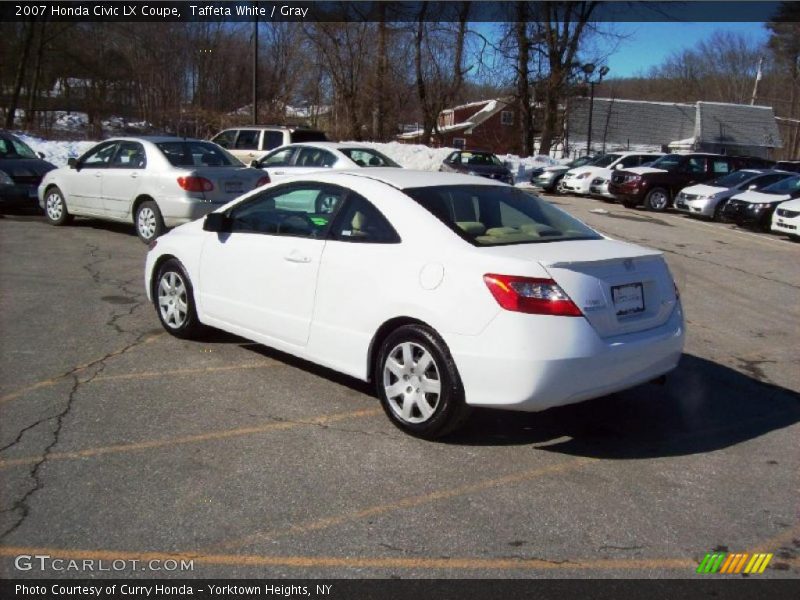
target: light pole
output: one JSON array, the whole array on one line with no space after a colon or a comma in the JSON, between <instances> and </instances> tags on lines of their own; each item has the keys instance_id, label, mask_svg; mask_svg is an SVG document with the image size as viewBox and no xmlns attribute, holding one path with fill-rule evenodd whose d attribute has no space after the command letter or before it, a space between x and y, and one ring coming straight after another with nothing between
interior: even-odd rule
<instances>
[{"instance_id":1,"label":"light pole","mask_svg":"<svg viewBox=\"0 0 800 600\"><path fill-rule=\"evenodd\" d=\"M581 68L585 75L585 80L590 86L590 100L588 124L587 139L586 153L588 156L591 152L592 123L594 95L594 86L602 81L603 77L611 70L608 66L602 66L598 71L598 75L596 79L592 79L596 66L592 63L585 63Z\"/></svg>"}]
</instances>

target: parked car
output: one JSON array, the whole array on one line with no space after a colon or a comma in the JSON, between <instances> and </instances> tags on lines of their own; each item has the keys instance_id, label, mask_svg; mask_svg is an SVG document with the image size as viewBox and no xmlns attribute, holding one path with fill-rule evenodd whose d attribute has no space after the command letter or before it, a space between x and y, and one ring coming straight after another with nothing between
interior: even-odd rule
<instances>
[{"instance_id":1,"label":"parked car","mask_svg":"<svg viewBox=\"0 0 800 600\"><path fill-rule=\"evenodd\" d=\"M0 206L4 207L31 208L38 209L37 190L43 176L57 167L44 159L44 155L36 153L18 137L5 130L0 130Z\"/></svg>"},{"instance_id":2,"label":"parked car","mask_svg":"<svg viewBox=\"0 0 800 600\"><path fill-rule=\"evenodd\" d=\"M543 167L532 172L531 177L531 184L547 192L553 192L557 190L562 179L565 173L573 168L590 164L600 157L597 155L586 155L577 158L565 164Z\"/></svg>"},{"instance_id":3,"label":"parked car","mask_svg":"<svg viewBox=\"0 0 800 600\"><path fill-rule=\"evenodd\" d=\"M747 190L760 190L774 183L791 176L792 173L774 170L742 169L723 176L704 184L693 185L683 189L678 194L674 204L675 210L696 216L701 216L717 220L721 219L724 206L731 197Z\"/></svg>"},{"instance_id":4,"label":"parked car","mask_svg":"<svg viewBox=\"0 0 800 600\"><path fill-rule=\"evenodd\" d=\"M500 159L491 152L476 150L459 150L453 152L445 158L439 170L445 172L454 172L475 175L496 180L513 185L514 179L510 171Z\"/></svg>"},{"instance_id":5,"label":"parked car","mask_svg":"<svg viewBox=\"0 0 800 600\"><path fill-rule=\"evenodd\" d=\"M244 193L269 182L269 177L259 170L246 167L217 145L206 141L172 137L126 137L109 139L96 145L78 159L71 158L67 167L53 170L45 175L38 189L39 204L44 209L47 220L54 225L65 225L76 215L133 223L141 240L148 243L163 233L165 228L179 225L203 216L218 206Z\"/></svg>"},{"instance_id":6,"label":"parked car","mask_svg":"<svg viewBox=\"0 0 800 600\"><path fill-rule=\"evenodd\" d=\"M741 226L749 226L767 232L771 229L773 214L778 206L785 201L800 198L800 175L793 175L758 191L747 191L730 199L723 211L723 219Z\"/></svg>"},{"instance_id":7,"label":"parked car","mask_svg":"<svg viewBox=\"0 0 800 600\"><path fill-rule=\"evenodd\" d=\"M796 241L800 241L800 199L794 199L779 204L774 213L772 218L771 229L773 232L786 234L792 239Z\"/></svg>"},{"instance_id":8,"label":"parked car","mask_svg":"<svg viewBox=\"0 0 800 600\"><path fill-rule=\"evenodd\" d=\"M674 369L680 357L684 338L683 314L675 285L661 252L606 238L554 206L522 190L483 178L458 174L388 169L319 172L262 188L158 239L146 257L146 289L164 329L177 337L201 336L204 325L217 327L372 383L390 420L406 432L434 439L457 427L471 406L535 411L597 397L647 382ZM335 197L332 213L311 213L292 202L297 195Z\"/></svg>"},{"instance_id":9,"label":"parked car","mask_svg":"<svg viewBox=\"0 0 800 600\"><path fill-rule=\"evenodd\" d=\"M581 195L588 195L592 193L591 185L600 186L604 180L608 180L614 170L639 166L643 163L653 161L664 154L662 153L622 152L613 152L604 155L590 164L571 169L565 174L561 183L561 191Z\"/></svg>"},{"instance_id":10,"label":"parked car","mask_svg":"<svg viewBox=\"0 0 800 600\"><path fill-rule=\"evenodd\" d=\"M227 129L214 136L211 141L226 149L244 164L248 164L253 160L259 160L272 150L279 147L293 143L327 141L327 137L324 132L301 127L267 126L253 126Z\"/></svg>"},{"instance_id":11,"label":"parked car","mask_svg":"<svg viewBox=\"0 0 800 600\"><path fill-rule=\"evenodd\" d=\"M402 168L398 164L377 150L354 143L315 142L289 145L274 150L258 161L252 161L251 166L266 170L271 180L275 182L287 177L325 169L343 170L364 167L387 167Z\"/></svg>"},{"instance_id":12,"label":"parked car","mask_svg":"<svg viewBox=\"0 0 800 600\"><path fill-rule=\"evenodd\" d=\"M688 154L668 154L658 159L649 166L621 170L613 173L608 189L625 207L633 208L644 203L646 208L656 211L663 211L669 208L678 192L685 187L714 179L741 168L746 168L750 166L745 159L705 153L692 153Z\"/></svg>"},{"instance_id":13,"label":"parked car","mask_svg":"<svg viewBox=\"0 0 800 600\"><path fill-rule=\"evenodd\" d=\"M800 173L800 161L780 161L776 163L775 169L778 169L791 172Z\"/></svg>"}]
</instances>

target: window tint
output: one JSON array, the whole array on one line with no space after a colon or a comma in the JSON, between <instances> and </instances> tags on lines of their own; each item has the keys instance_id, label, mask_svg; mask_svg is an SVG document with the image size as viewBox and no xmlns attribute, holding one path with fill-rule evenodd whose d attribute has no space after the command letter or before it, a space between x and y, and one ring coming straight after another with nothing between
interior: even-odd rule
<instances>
[{"instance_id":1,"label":"window tint","mask_svg":"<svg viewBox=\"0 0 800 600\"><path fill-rule=\"evenodd\" d=\"M748 186L755 186L753 189L759 190L763 188L771 185L788 177L788 175L782 174L770 174L757 178L750 182Z\"/></svg>"},{"instance_id":2,"label":"window tint","mask_svg":"<svg viewBox=\"0 0 800 600\"><path fill-rule=\"evenodd\" d=\"M625 168L633 167L641 165L641 157L636 155L630 155L632 156L627 156L622 159L619 164L620 164Z\"/></svg>"},{"instance_id":3,"label":"window tint","mask_svg":"<svg viewBox=\"0 0 800 600\"><path fill-rule=\"evenodd\" d=\"M608 154L600 157L592 164L599 167L607 167L620 158L620 155L616 154Z\"/></svg>"},{"instance_id":4,"label":"window tint","mask_svg":"<svg viewBox=\"0 0 800 600\"><path fill-rule=\"evenodd\" d=\"M373 243L397 243L401 241L397 233L384 216L369 202L361 196L351 194L346 206L343 211L337 218L331 235L335 240L352 242Z\"/></svg>"},{"instance_id":5,"label":"window tint","mask_svg":"<svg viewBox=\"0 0 800 600\"><path fill-rule=\"evenodd\" d=\"M22 141L11 137L8 138L0 137L0 157L5 158L38 158L35 152Z\"/></svg>"},{"instance_id":6,"label":"window tint","mask_svg":"<svg viewBox=\"0 0 800 600\"><path fill-rule=\"evenodd\" d=\"M138 169L146 167L146 160L145 151L141 143L125 141L119 143L116 153L113 159L109 164L109 168Z\"/></svg>"},{"instance_id":7,"label":"window tint","mask_svg":"<svg viewBox=\"0 0 800 600\"><path fill-rule=\"evenodd\" d=\"M800 177L796 177L792 176L764 188L762 191L768 193L785 195L786 194L791 194L800 190Z\"/></svg>"},{"instance_id":8,"label":"window tint","mask_svg":"<svg viewBox=\"0 0 800 600\"><path fill-rule=\"evenodd\" d=\"M259 166L264 167L270 166L268 167L286 166L290 164L292 156L296 150L296 148L286 148L268 155L260 161Z\"/></svg>"},{"instance_id":9,"label":"window tint","mask_svg":"<svg viewBox=\"0 0 800 600\"><path fill-rule=\"evenodd\" d=\"M254 150L258 150L258 145L260 130L240 130L235 143L235 149Z\"/></svg>"},{"instance_id":10,"label":"window tint","mask_svg":"<svg viewBox=\"0 0 800 600\"><path fill-rule=\"evenodd\" d=\"M302 129L293 131L290 135L291 141L293 143L320 141L327 141L327 137L323 132L312 130L306 130Z\"/></svg>"},{"instance_id":11,"label":"window tint","mask_svg":"<svg viewBox=\"0 0 800 600\"><path fill-rule=\"evenodd\" d=\"M82 168L106 168L117 147L117 143L110 143L108 144L91 150L79 161Z\"/></svg>"},{"instance_id":12,"label":"window tint","mask_svg":"<svg viewBox=\"0 0 800 600\"><path fill-rule=\"evenodd\" d=\"M692 157L688 160L686 168L686 172L692 174L702 174L706 172L706 159L702 157Z\"/></svg>"},{"instance_id":13,"label":"window tint","mask_svg":"<svg viewBox=\"0 0 800 600\"><path fill-rule=\"evenodd\" d=\"M284 139L283 132L271 130L263 131L263 141L262 145L264 150L270 150L278 147L284 145Z\"/></svg>"},{"instance_id":14,"label":"window tint","mask_svg":"<svg viewBox=\"0 0 800 600\"><path fill-rule=\"evenodd\" d=\"M295 166L306 167L331 167L336 161L336 157L328 151L318 148L307 147L299 149L297 157L295 161Z\"/></svg>"},{"instance_id":15,"label":"window tint","mask_svg":"<svg viewBox=\"0 0 800 600\"><path fill-rule=\"evenodd\" d=\"M650 166L654 168L662 169L668 171L673 171L677 167L682 164L682 155L670 154L661 157L654 161Z\"/></svg>"},{"instance_id":16,"label":"window tint","mask_svg":"<svg viewBox=\"0 0 800 600\"><path fill-rule=\"evenodd\" d=\"M342 201L345 193L344 189L318 184L288 186L271 190L231 209L229 215L232 220L232 231L296 236L320 239L325 237L332 218Z\"/></svg>"},{"instance_id":17,"label":"window tint","mask_svg":"<svg viewBox=\"0 0 800 600\"><path fill-rule=\"evenodd\" d=\"M707 184L710 185L728 188L734 187L753 178L755 174L751 171L736 171L729 174L716 178Z\"/></svg>"},{"instance_id":18,"label":"window tint","mask_svg":"<svg viewBox=\"0 0 800 600\"><path fill-rule=\"evenodd\" d=\"M239 162L224 150L215 144L201 141L176 141L172 142L161 142L156 144L161 151L173 166L240 166Z\"/></svg>"},{"instance_id":19,"label":"window tint","mask_svg":"<svg viewBox=\"0 0 800 600\"><path fill-rule=\"evenodd\" d=\"M215 143L227 149L232 147L236 137L237 130L226 130L216 136L211 140Z\"/></svg>"},{"instance_id":20,"label":"window tint","mask_svg":"<svg viewBox=\"0 0 800 600\"><path fill-rule=\"evenodd\" d=\"M407 189L403 192L410 196L464 239L477 246L500 245L559 241L564 240L600 239L601 236L569 215L537 197L515 188L485 185L439 186Z\"/></svg>"},{"instance_id":21,"label":"window tint","mask_svg":"<svg viewBox=\"0 0 800 600\"><path fill-rule=\"evenodd\" d=\"M714 174L724 174L730 172L730 166L727 160L720 159L714 159L712 163L712 170Z\"/></svg>"},{"instance_id":22,"label":"window tint","mask_svg":"<svg viewBox=\"0 0 800 600\"><path fill-rule=\"evenodd\" d=\"M477 153L465 151L460 153L459 163L467 165L488 165L501 166L502 162L493 154L487 153Z\"/></svg>"},{"instance_id":23,"label":"window tint","mask_svg":"<svg viewBox=\"0 0 800 600\"><path fill-rule=\"evenodd\" d=\"M376 150L365 148L344 148L339 150L360 166L365 167L401 167L389 158Z\"/></svg>"}]
</instances>

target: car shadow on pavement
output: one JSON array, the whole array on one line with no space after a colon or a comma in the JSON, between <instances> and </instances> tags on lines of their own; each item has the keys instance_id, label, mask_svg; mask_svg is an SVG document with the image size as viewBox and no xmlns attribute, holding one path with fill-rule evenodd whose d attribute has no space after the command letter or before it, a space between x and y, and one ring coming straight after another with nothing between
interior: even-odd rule
<instances>
[{"instance_id":1,"label":"car shadow on pavement","mask_svg":"<svg viewBox=\"0 0 800 600\"><path fill-rule=\"evenodd\" d=\"M539 449L571 455L598 458L633 459L695 454L718 450L800 422L800 394L769 383L756 365L751 376L700 357L684 354L678 369L669 375L665 384L646 384L598 399L536 413L524 413L483 409L475 411L465 426L445 439L446 443L464 445L535 445Z\"/></svg>"},{"instance_id":2,"label":"car shadow on pavement","mask_svg":"<svg viewBox=\"0 0 800 600\"><path fill-rule=\"evenodd\" d=\"M107 221L89 218L75 218L67 227L79 227L90 228L118 233L122 233L135 238L137 237L136 230L132 223L128 223Z\"/></svg>"}]
</instances>

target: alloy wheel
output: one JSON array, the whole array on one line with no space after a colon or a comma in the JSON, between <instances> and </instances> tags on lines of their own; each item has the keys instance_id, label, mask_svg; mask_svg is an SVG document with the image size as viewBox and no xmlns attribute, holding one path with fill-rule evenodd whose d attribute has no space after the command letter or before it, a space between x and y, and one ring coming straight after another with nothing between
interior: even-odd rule
<instances>
[{"instance_id":1,"label":"alloy wheel","mask_svg":"<svg viewBox=\"0 0 800 600\"><path fill-rule=\"evenodd\" d=\"M383 385L390 408L398 418L407 423L423 423L433 416L439 404L441 396L441 380L438 367L430 351L418 344L411 342L402 342L393 348L385 360L383 371Z\"/></svg>"},{"instance_id":2,"label":"alloy wheel","mask_svg":"<svg viewBox=\"0 0 800 600\"><path fill-rule=\"evenodd\" d=\"M137 226L140 236L147 241L155 235L157 227L157 220L154 211L148 207L144 207L139 210L137 218Z\"/></svg>"},{"instance_id":3,"label":"alloy wheel","mask_svg":"<svg viewBox=\"0 0 800 600\"><path fill-rule=\"evenodd\" d=\"M158 289L158 305L162 321L169 327L173 329L179 329L186 321L189 309L187 298L188 298L186 285L180 274L173 271L167 271L162 276L159 282Z\"/></svg>"}]
</instances>

